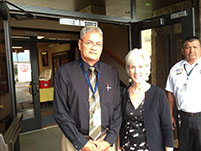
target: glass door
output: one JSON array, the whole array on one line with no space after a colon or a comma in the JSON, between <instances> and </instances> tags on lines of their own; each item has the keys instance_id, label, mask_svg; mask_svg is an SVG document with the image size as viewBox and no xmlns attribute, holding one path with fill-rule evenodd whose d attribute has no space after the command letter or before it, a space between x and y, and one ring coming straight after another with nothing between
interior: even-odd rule
<instances>
[{"instance_id":1,"label":"glass door","mask_svg":"<svg viewBox=\"0 0 201 151\"><path fill-rule=\"evenodd\" d=\"M165 88L167 77L169 73L170 68L178 61L182 59L181 49L182 43L182 32L181 34L182 28L181 23L176 24L164 26L163 26L155 28L151 28L146 30L142 30L141 33L141 45L142 49L147 50L151 57L151 66L152 64L151 70L151 74L150 81L151 83L161 87L161 88Z\"/></svg>"},{"instance_id":2,"label":"glass door","mask_svg":"<svg viewBox=\"0 0 201 151\"><path fill-rule=\"evenodd\" d=\"M22 130L22 132L24 132L36 129L41 128L40 104L39 94L38 75L37 51L35 46L35 42L30 41L16 40L12 40L12 48L13 64L14 72L15 86L16 100L17 108L17 112L23 113Z\"/></svg>"}]
</instances>

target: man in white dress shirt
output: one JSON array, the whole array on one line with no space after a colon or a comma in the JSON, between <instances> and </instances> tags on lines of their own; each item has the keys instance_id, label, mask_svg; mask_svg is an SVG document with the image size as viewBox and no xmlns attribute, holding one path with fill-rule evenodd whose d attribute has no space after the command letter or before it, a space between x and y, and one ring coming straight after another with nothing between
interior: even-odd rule
<instances>
[{"instance_id":1,"label":"man in white dress shirt","mask_svg":"<svg viewBox=\"0 0 201 151\"><path fill-rule=\"evenodd\" d=\"M179 147L179 151L201 151L201 43L198 37L193 36L186 39L183 45L182 49L182 53L185 59L180 61L173 66L170 71L165 88L167 92L170 109L171 117L172 118L173 130L177 124L178 131ZM176 102L178 113L178 123L176 124L173 114L173 109Z\"/></svg>"}]
</instances>

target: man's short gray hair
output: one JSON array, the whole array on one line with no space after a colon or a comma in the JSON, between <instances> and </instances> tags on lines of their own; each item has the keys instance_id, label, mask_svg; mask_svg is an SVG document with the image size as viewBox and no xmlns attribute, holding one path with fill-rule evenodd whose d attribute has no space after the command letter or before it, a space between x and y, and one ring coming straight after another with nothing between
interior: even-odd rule
<instances>
[{"instance_id":1,"label":"man's short gray hair","mask_svg":"<svg viewBox=\"0 0 201 151\"><path fill-rule=\"evenodd\" d=\"M85 26L80 32L80 39L82 39L85 34L89 32L96 32L100 34L102 36L103 36L103 32L102 31L99 27L93 26Z\"/></svg>"},{"instance_id":2,"label":"man's short gray hair","mask_svg":"<svg viewBox=\"0 0 201 151\"><path fill-rule=\"evenodd\" d=\"M145 72L146 76L145 80L148 81L149 79L150 72L151 66L151 59L147 51L146 51L142 49L138 49L136 48L130 51L129 52L125 58L126 68L127 73L130 78L129 69L131 62L139 61L139 59L143 61L145 66L146 66L147 71L146 74Z\"/></svg>"}]
</instances>

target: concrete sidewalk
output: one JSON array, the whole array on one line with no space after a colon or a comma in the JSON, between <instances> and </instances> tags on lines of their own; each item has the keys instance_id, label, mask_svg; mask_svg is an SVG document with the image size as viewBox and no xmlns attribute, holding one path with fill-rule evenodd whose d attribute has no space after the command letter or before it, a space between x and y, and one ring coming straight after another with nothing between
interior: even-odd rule
<instances>
[{"instance_id":1,"label":"concrete sidewalk","mask_svg":"<svg viewBox=\"0 0 201 151\"><path fill-rule=\"evenodd\" d=\"M61 142L62 132L58 126L56 125L48 127L42 129L20 134L20 151L61 151Z\"/></svg>"}]
</instances>

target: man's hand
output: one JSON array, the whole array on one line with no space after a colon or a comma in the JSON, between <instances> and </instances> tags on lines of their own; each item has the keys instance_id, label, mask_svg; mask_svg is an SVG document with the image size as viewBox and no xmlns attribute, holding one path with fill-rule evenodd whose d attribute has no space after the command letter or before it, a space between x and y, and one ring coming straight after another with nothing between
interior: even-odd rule
<instances>
[{"instance_id":1,"label":"man's hand","mask_svg":"<svg viewBox=\"0 0 201 151\"><path fill-rule=\"evenodd\" d=\"M97 150L95 151L104 151L108 149L108 148L112 146L106 141L102 140L97 140L99 141L95 141L95 142L97 146Z\"/></svg>"},{"instance_id":2,"label":"man's hand","mask_svg":"<svg viewBox=\"0 0 201 151\"><path fill-rule=\"evenodd\" d=\"M175 130L176 126L176 122L173 116L171 116L172 125L172 129Z\"/></svg>"},{"instance_id":3,"label":"man's hand","mask_svg":"<svg viewBox=\"0 0 201 151\"><path fill-rule=\"evenodd\" d=\"M97 147L97 144L96 146L95 141L89 140L82 149L84 151L96 151Z\"/></svg>"}]
</instances>

